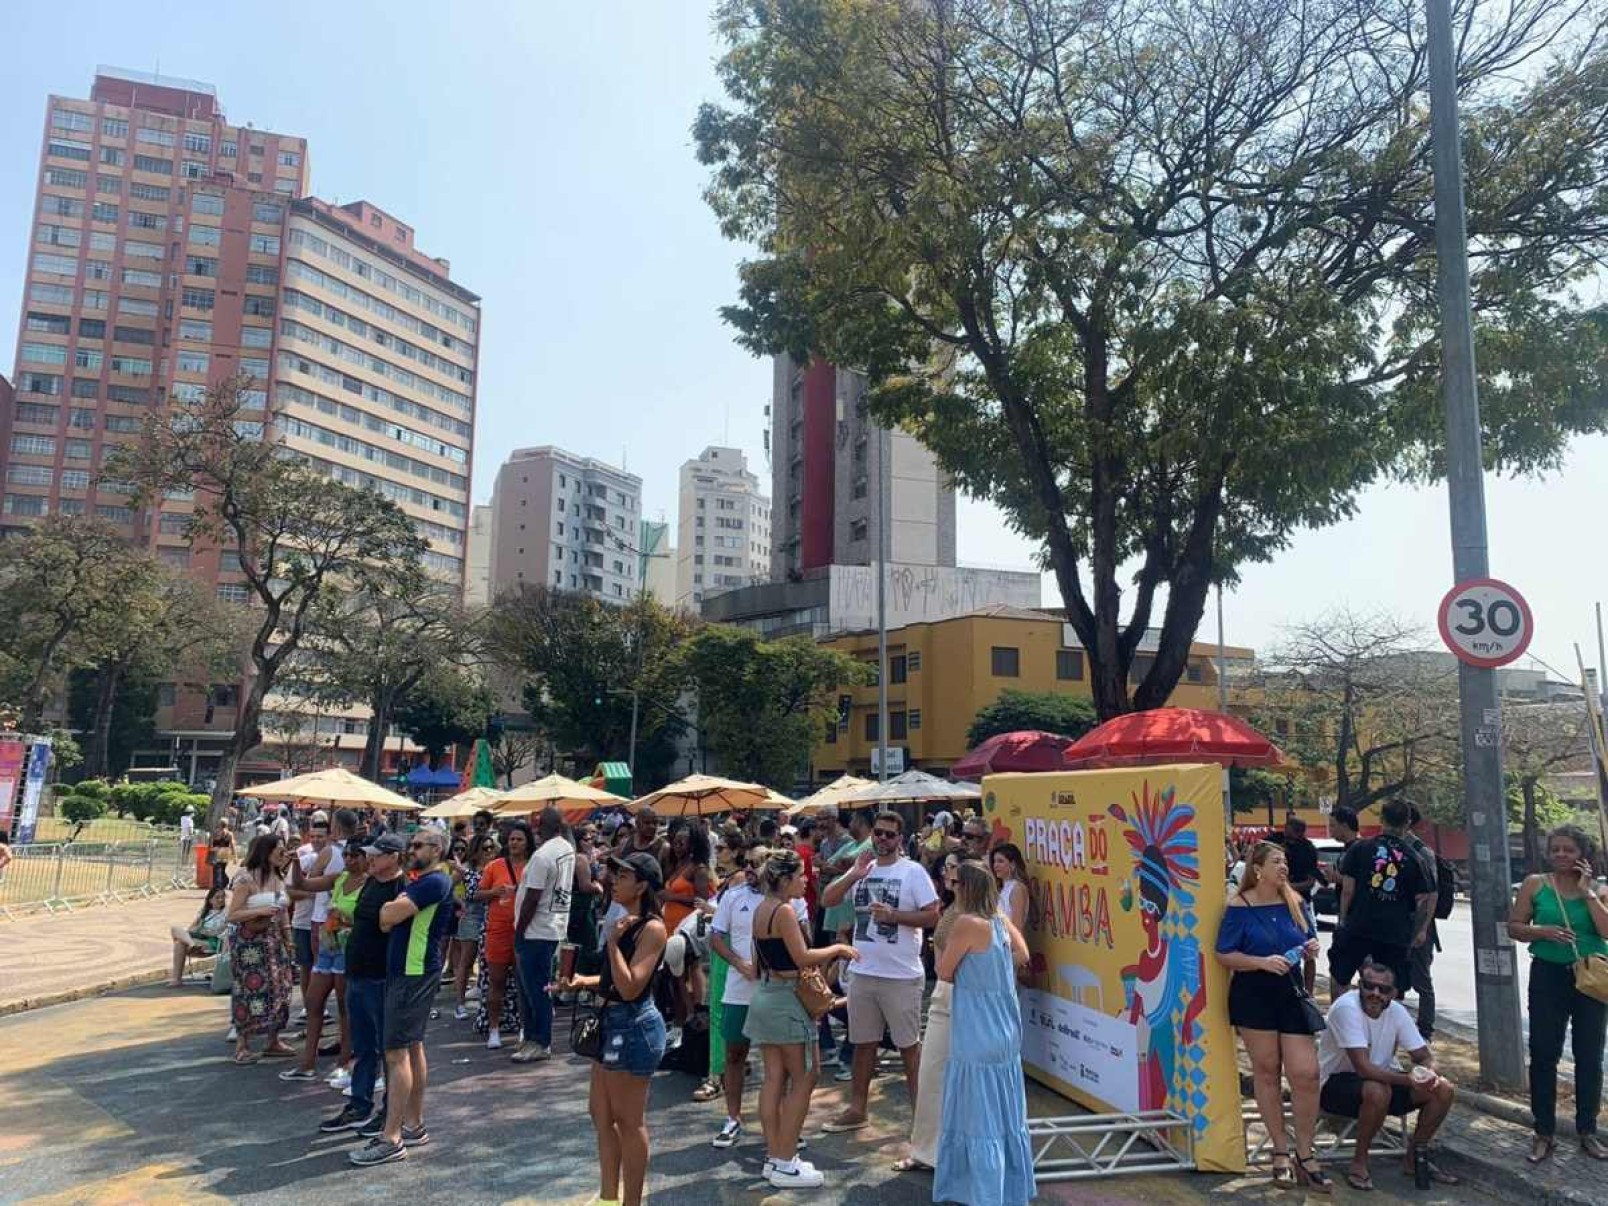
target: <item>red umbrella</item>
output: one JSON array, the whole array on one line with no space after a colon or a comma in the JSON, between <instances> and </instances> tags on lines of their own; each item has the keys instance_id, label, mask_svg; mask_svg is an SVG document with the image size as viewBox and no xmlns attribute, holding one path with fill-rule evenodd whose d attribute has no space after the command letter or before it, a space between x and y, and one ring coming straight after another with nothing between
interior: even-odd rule
<instances>
[{"instance_id":1,"label":"red umbrella","mask_svg":"<svg viewBox=\"0 0 1608 1206\"><path fill-rule=\"evenodd\" d=\"M1020 730L991 736L969 752L950 768L951 777L956 779L979 780L984 774L1008 772L1043 772L1063 769L1062 753L1073 744L1073 738L1040 730Z\"/></svg>"},{"instance_id":2,"label":"red umbrella","mask_svg":"<svg viewBox=\"0 0 1608 1206\"><path fill-rule=\"evenodd\" d=\"M1282 765L1285 761L1284 753L1267 738L1236 717L1219 712L1182 708L1166 707L1119 716L1097 727L1063 752L1063 769L1085 769L1176 762L1211 762L1226 766L1263 767Z\"/></svg>"}]
</instances>

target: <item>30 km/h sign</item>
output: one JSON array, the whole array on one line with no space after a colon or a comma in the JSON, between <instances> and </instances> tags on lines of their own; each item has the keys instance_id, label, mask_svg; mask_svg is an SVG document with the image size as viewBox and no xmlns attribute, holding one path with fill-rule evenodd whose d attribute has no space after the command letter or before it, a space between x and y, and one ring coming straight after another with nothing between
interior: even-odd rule
<instances>
[{"instance_id":1,"label":"30 km/h sign","mask_svg":"<svg viewBox=\"0 0 1608 1206\"><path fill-rule=\"evenodd\" d=\"M1524 654L1533 636L1533 619L1528 604L1516 589L1497 579L1481 578L1458 584L1444 596L1439 609L1439 630L1445 644L1464 663L1485 668L1496 668L1512 662Z\"/></svg>"}]
</instances>

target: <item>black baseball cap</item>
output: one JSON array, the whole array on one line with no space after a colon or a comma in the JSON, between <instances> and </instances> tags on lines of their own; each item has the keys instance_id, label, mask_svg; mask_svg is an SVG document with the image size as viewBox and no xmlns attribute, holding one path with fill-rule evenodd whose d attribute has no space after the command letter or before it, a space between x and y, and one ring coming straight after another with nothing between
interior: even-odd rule
<instances>
[{"instance_id":1,"label":"black baseball cap","mask_svg":"<svg viewBox=\"0 0 1608 1206\"><path fill-rule=\"evenodd\" d=\"M607 860L610 865L618 869L628 869L639 879L643 881L655 892L663 889L663 874L658 860L651 855L644 852L633 852L623 857L611 857Z\"/></svg>"},{"instance_id":2,"label":"black baseball cap","mask_svg":"<svg viewBox=\"0 0 1608 1206\"><path fill-rule=\"evenodd\" d=\"M380 853L403 854L407 849L407 843L401 835L387 832L376 836L362 847L365 853L371 855Z\"/></svg>"}]
</instances>

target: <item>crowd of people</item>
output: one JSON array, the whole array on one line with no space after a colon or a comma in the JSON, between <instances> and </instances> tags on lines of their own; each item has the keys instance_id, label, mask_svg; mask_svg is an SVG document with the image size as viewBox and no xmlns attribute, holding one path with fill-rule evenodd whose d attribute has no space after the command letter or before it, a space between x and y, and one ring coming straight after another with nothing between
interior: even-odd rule
<instances>
[{"instance_id":1,"label":"crowd of people","mask_svg":"<svg viewBox=\"0 0 1608 1206\"><path fill-rule=\"evenodd\" d=\"M898 812L831 814L783 825L770 815L678 819L668 827L648 808L571 826L552 808L525 819L480 814L449 829L423 826L405 837L351 811L270 814L213 831L214 885L193 926L173 929L175 983L189 957L220 951L229 962L234 1061L284 1060L283 1081L327 1081L349 1100L318 1125L324 1133L355 1132L364 1142L349 1153L359 1167L389 1162L428 1142L426 1029L448 1009L521 1066L553 1059L555 1000L577 1006L571 1050L592 1060L589 1096L604 1202L640 1203L649 1159L648 1082L664 1066L697 1073L696 1099L720 1103L709 1143L723 1151L743 1142L753 1079L766 1182L778 1188L816 1189L826 1178L805 1156L804 1128L824 1069L848 1081L847 1104L823 1122L828 1133L868 1127L880 1052L895 1052L916 1118L900 1172L931 1171L935 1201L1025 1203L1035 1193L1020 1054L1019 970L1026 965L1026 866L1014 845L995 845L981 820L940 813L912 835Z\"/></svg>"},{"instance_id":2,"label":"crowd of people","mask_svg":"<svg viewBox=\"0 0 1608 1206\"><path fill-rule=\"evenodd\" d=\"M872 1082L884 1052L897 1061L914 1118L899 1172L931 1171L935 1201L1025 1203L1034 1192L1021 1069L1020 981L1030 894L1023 855L974 816L936 815L912 835L897 812L825 814L793 827L766 815L664 823L648 808L570 826L551 808L527 820L483 813L451 830L424 826L405 838L347 810L304 817L293 845L289 816L258 823L233 880L217 881L191 927L173 929L175 982L188 958L224 949L232 967L231 1015L236 1063L287 1059L284 1081L320 1079L319 1056L334 1056L329 1082L350 1100L319 1127L367 1139L349 1158L358 1166L397 1160L427 1141L425 1031L443 991L493 1052L511 1044L516 1065L552 1060L555 998L578 1006L571 1050L592 1060L589 1108L597 1132L601 1201L639 1203L649 1159L648 1080L665 1066L699 1074L695 1099L720 1103L710 1146L725 1151L745 1140L747 1091L756 1072L765 1179L776 1188L819 1188L826 1178L806 1157L803 1133L819 1079L829 1070L848 1083L847 1103L822 1124L828 1134L869 1126ZM1318 858L1298 821L1241 852L1215 950L1231 976L1227 1010L1245 1050L1278 1184L1333 1190L1313 1148L1320 1113L1357 1119L1347 1184L1372 1189L1369 1153L1388 1117L1416 1114L1403 1165L1422 1185L1457 1184L1431 1146L1456 1094L1432 1058L1433 993L1425 994L1441 874L1404 799L1384 803L1379 833L1363 839L1353 814L1333 818L1347 845L1331 871ZM1566 1034L1573 1034L1577 1141L1587 1157L1608 1158L1597 1131L1607 1005L1577 986L1571 965L1584 954L1608 954L1608 896L1595 881L1596 844L1569 825L1548 835L1549 870L1523 881L1508 925L1513 940L1530 944L1530 1068L1536 1163L1556 1148L1556 1073ZM1328 953L1328 1010L1312 994L1320 947L1311 896L1327 880L1339 894L1339 922ZM306 1026L299 1049L285 1040L298 981ZM1410 986L1420 991L1416 1019L1400 1001ZM325 1037L325 1003L333 1003L338 1034ZM1286 1087L1293 1121L1293 1154L1283 1121Z\"/></svg>"}]
</instances>

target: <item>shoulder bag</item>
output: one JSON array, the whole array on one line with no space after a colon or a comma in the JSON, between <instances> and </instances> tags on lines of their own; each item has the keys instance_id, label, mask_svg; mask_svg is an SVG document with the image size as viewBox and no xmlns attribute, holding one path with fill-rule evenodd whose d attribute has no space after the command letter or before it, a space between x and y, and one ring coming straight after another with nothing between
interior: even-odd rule
<instances>
[{"instance_id":1,"label":"shoulder bag","mask_svg":"<svg viewBox=\"0 0 1608 1206\"><path fill-rule=\"evenodd\" d=\"M1576 935L1569 921L1565 900L1557 888L1554 876L1548 875L1548 882L1558 900L1564 928L1569 935L1569 940L1575 955L1573 969L1575 986L1578 991L1601 1002L1608 1002L1608 958L1597 954L1581 955Z\"/></svg>"},{"instance_id":2,"label":"shoulder bag","mask_svg":"<svg viewBox=\"0 0 1608 1206\"><path fill-rule=\"evenodd\" d=\"M1299 964L1290 968L1287 977L1301 1009L1310 1034L1317 1035L1328 1028L1322 1011L1305 987ZM1268 936L1272 937L1276 947L1280 941L1275 929L1267 925L1261 914L1252 911L1252 916ZM1237 894L1248 909L1255 909L1241 892Z\"/></svg>"}]
</instances>

